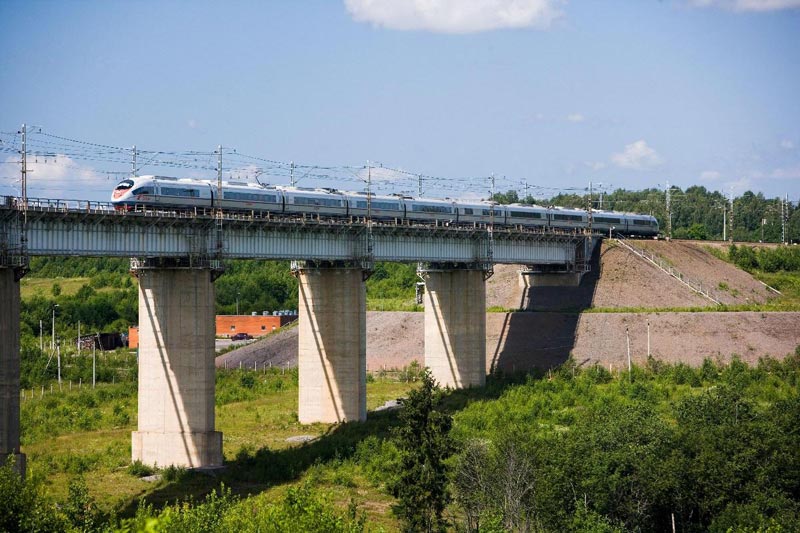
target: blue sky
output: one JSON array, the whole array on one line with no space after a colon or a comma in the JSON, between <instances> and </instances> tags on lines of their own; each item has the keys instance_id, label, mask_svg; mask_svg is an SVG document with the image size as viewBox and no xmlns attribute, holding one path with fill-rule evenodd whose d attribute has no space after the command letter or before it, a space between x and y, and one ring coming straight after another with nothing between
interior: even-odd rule
<instances>
[{"instance_id":1,"label":"blue sky","mask_svg":"<svg viewBox=\"0 0 800 533\"><path fill-rule=\"evenodd\" d=\"M48 2L3 0L0 7L0 130L7 150L20 140L12 135L24 121L52 135L118 147L137 146L144 150L213 152L218 144L265 159L331 167L364 165L366 161L448 179L426 178L425 191L432 195L484 196L489 187L486 177L494 173L498 190L528 186L538 196L587 187L590 181L607 187L636 189L674 184L683 187L695 184L740 195L745 189L800 199L800 0L614 0L592 1L528 0L382 0L235 2ZM32 135L33 144L50 157L36 157L30 182L34 195L103 199L128 164L66 153L74 145L42 135ZM0 152L0 195L19 190L17 156ZM416 185L389 172L375 174L383 190L416 190ZM336 183L336 176L363 176L359 171L329 171L330 178L305 183L354 188L358 183ZM214 177L214 172L203 168L171 169L170 174ZM286 172L268 173L260 179L286 184ZM249 179L247 166L239 165L235 175ZM167 172L144 164L139 173Z\"/></svg>"}]
</instances>

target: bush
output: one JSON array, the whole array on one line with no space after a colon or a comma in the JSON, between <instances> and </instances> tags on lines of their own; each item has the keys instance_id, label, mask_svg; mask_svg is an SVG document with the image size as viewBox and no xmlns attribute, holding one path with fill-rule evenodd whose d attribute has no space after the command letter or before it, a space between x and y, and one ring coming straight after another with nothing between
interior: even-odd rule
<instances>
[{"instance_id":1,"label":"bush","mask_svg":"<svg viewBox=\"0 0 800 533\"><path fill-rule=\"evenodd\" d=\"M67 526L63 518L58 515L55 507L44 495L38 482L31 479L23 480L13 469L13 460L0 467L0 531L17 532L60 532L65 530Z\"/></svg>"}]
</instances>

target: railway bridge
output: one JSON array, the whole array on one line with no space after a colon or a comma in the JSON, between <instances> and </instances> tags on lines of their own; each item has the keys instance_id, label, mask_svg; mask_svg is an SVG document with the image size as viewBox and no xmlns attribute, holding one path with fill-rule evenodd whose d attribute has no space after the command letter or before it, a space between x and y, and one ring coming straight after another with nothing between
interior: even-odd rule
<instances>
[{"instance_id":1,"label":"railway bridge","mask_svg":"<svg viewBox=\"0 0 800 533\"><path fill-rule=\"evenodd\" d=\"M299 419L302 423L362 420L366 419L366 305L365 282L375 261L418 263L418 273L425 282L425 362L441 385L459 388L485 384L485 282L496 263L523 264L538 283L579 282L598 236L588 233L487 225L416 224L401 220L331 219L312 214L287 218L267 212L237 212L152 210L118 211L105 203L0 197L0 454L0 460L16 454L18 467L25 469L19 435L19 372L20 280L27 270L29 256L131 257L131 272L139 280L139 363L138 430L132 433L132 459L158 465L209 466L222 465L222 433L215 431L214 404L215 279L224 273L224 263L238 259L290 260L299 282Z\"/></svg>"}]
</instances>

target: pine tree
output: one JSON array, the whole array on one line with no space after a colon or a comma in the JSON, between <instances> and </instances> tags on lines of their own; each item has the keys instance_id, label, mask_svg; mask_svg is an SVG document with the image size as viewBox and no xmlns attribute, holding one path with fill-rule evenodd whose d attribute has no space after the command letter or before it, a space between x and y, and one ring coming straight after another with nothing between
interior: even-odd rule
<instances>
[{"instance_id":1,"label":"pine tree","mask_svg":"<svg viewBox=\"0 0 800 533\"><path fill-rule=\"evenodd\" d=\"M403 522L404 532L434 532L445 531L447 523L443 516L444 510L450 499L445 461L455 450L449 433L453 419L447 414L436 410L441 398L441 390L427 368L422 377L422 384L420 388L409 393L409 397L404 401L400 415L401 425L396 429L395 437L400 453L398 480L391 487L393 495L400 501L394 506L394 512Z\"/></svg>"}]
</instances>

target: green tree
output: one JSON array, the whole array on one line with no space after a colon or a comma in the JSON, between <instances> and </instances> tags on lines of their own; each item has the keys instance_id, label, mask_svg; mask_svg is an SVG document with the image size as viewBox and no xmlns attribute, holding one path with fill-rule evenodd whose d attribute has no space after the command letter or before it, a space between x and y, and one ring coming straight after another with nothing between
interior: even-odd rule
<instances>
[{"instance_id":1,"label":"green tree","mask_svg":"<svg viewBox=\"0 0 800 533\"><path fill-rule=\"evenodd\" d=\"M428 369L422 376L421 387L410 392L400 413L400 425L394 434L400 454L398 479L390 488L399 501L393 508L395 513L403 522L403 530L409 532L420 532L445 531L447 523L443 516L444 510L450 499L447 474L446 461L453 453L454 447L450 434L452 423L451 416L436 409L441 399L441 391Z\"/></svg>"},{"instance_id":2,"label":"green tree","mask_svg":"<svg viewBox=\"0 0 800 533\"><path fill-rule=\"evenodd\" d=\"M705 224L699 223L694 223L688 228L687 235L689 239L698 240L708 240L708 231Z\"/></svg>"}]
</instances>

